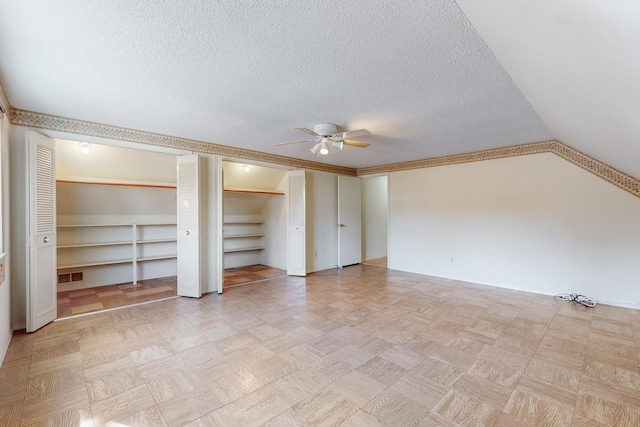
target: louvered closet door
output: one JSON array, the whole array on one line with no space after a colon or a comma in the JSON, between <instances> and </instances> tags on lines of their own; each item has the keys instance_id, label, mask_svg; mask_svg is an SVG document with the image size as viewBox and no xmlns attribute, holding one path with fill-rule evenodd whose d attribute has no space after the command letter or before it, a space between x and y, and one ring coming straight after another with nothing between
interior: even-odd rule
<instances>
[{"instance_id":1,"label":"louvered closet door","mask_svg":"<svg viewBox=\"0 0 640 427\"><path fill-rule=\"evenodd\" d=\"M54 140L34 132L29 132L27 147L27 177L29 184L29 214L27 308L27 317L26 328L27 332L33 332L56 319L57 315L56 230L55 145Z\"/></svg>"},{"instance_id":2,"label":"louvered closet door","mask_svg":"<svg viewBox=\"0 0 640 427\"><path fill-rule=\"evenodd\" d=\"M305 199L305 170L288 171L288 178L289 182L287 195L288 211L287 236L287 274L297 276L306 276L306 222Z\"/></svg>"},{"instance_id":3,"label":"louvered closet door","mask_svg":"<svg viewBox=\"0 0 640 427\"><path fill-rule=\"evenodd\" d=\"M177 157L178 182L177 191L177 229L178 233L177 240L177 295L198 298L202 295L200 278L200 196L199 185L200 178L199 157L195 155Z\"/></svg>"}]
</instances>

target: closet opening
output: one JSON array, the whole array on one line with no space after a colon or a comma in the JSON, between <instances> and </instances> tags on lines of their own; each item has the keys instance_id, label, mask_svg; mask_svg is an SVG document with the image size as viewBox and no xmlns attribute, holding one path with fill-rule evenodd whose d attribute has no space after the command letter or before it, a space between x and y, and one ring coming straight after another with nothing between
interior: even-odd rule
<instances>
[{"instance_id":1,"label":"closet opening","mask_svg":"<svg viewBox=\"0 0 640 427\"><path fill-rule=\"evenodd\" d=\"M287 276L287 208L286 204L287 170L234 161L223 161L223 209L224 289Z\"/></svg>"},{"instance_id":2,"label":"closet opening","mask_svg":"<svg viewBox=\"0 0 640 427\"><path fill-rule=\"evenodd\" d=\"M176 296L177 242L176 155L172 154L67 140L56 139L57 296L58 318L157 300Z\"/></svg>"}]
</instances>

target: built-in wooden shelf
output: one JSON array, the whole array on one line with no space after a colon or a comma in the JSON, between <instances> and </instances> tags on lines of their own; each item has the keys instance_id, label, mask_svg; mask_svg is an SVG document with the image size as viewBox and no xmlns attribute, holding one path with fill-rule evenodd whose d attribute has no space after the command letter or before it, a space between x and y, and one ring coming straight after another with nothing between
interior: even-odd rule
<instances>
[{"instance_id":1,"label":"built-in wooden shelf","mask_svg":"<svg viewBox=\"0 0 640 427\"><path fill-rule=\"evenodd\" d=\"M175 189L177 188L177 184L165 183L141 182L127 181L105 181L88 179L60 178L55 180L58 183L88 184L97 185L129 186L136 187L162 188Z\"/></svg>"},{"instance_id":2,"label":"built-in wooden shelf","mask_svg":"<svg viewBox=\"0 0 640 427\"><path fill-rule=\"evenodd\" d=\"M173 259L177 259L177 256L175 255L166 255L164 256L158 256L139 258L136 260L139 262L151 261L160 260Z\"/></svg>"},{"instance_id":3,"label":"built-in wooden shelf","mask_svg":"<svg viewBox=\"0 0 640 427\"><path fill-rule=\"evenodd\" d=\"M135 243L140 244L154 243L173 242L177 242L177 238L173 238L169 239L157 239L143 240L139 240Z\"/></svg>"},{"instance_id":4,"label":"built-in wooden shelf","mask_svg":"<svg viewBox=\"0 0 640 427\"><path fill-rule=\"evenodd\" d=\"M138 245L143 245L147 248L153 244L157 244L177 242L177 237L172 229L160 229L156 227L176 227L177 223L167 222L160 223L130 223L92 224L63 224L57 226L61 235L64 234L66 238L63 244L56 246L60 250L64 250L58 254L64 257L61 264L57 266L57 270L76 270L81 268L102 267L121 264L132 264L132 283L137 284L138 270L137 265L141 262L161 260L177 259L177 254L175 250L169 251L161 251L157 250L154 252L173 252L168 254L144 256L137 249ZM105 248L116 246L131 246L132 251L127 248L128 252L115 254ZM91 241L85 234L92 227L103 231L96 234L90 234L95 241ZM132 240L108 241L110 238L126 238L129 232ZM95 248L89 257L81 253L91 248ZM131 254L128 258L113 260L104 258L126 256ZM82 229L77 233L65 231L74 228ZM155 239L140 239L141 236L152 237L159 237ZM91 262L86 261L81 258L93 258ZM117 231L120 237L114 237ZM111 230L104 229L111 226ZM146 233L154 233L150 235Z\"/></svg>"},{"instance_id":5,"label":"built-in wooden shelf","mask_svg":"<svg viewBox=\"0 0 640 427\"><path fill-rule=\"evenodd\" d=\"M225 239L248 238L262 237L266 235L263 233L257 233L253 234L245 234L229 235L225 235L224 238Z\"/></svg>"},{"instance_id":6,"label":"built-in wooden shelf","mask_svg":"<svg viewBox=\"0 0 640 427\"><path fill-rule=\"evenodd\" d=\"M80 244L58 245L57 248L59 249L71 248L92 247L109 246L113 246L132 245L134 241L117 241L115 242L108 242L86 243Z\"/></svg>"},{"instance_id":7,"label":"built-in wooden shelf","mask_svg":"<svg viewBox=\"0 0 640 427\"><path fill-rule=\"evenodd\" d=\"M258 195L276 195L283 196L286 194L285 193L281 191L269 190L247 189L224 189L225 194L226 193L232 193Z\"/></svg>"},{"instance_id":8,"label":"built-in wooden shelf","mask_svg":"<svg viewBox=\"0 0 640 427\"><path fill-rule=\"evenodd\" d=\"M262 224L265 222L262 220L241 220L239 221L232 221L224 222L224 225L231 225L250 224Z\"/></svg>"},{"instance_id":9,"label":"built-in wooden shelf","mask_svg":"<svg viewBox=\"0 0 640 427\"><path fill-rule=\"evenodd\" d=\"M242 252L257 251L265 249L263 248L265 247L258 246L256 247L237 248L231 249L226 249L225 248L224 253L229 253Z\"/></svg>"},{"instance_id":10,"label":"built-in wooden shelf","mask_svg":"<svg viewBox=\"0 0 640 427\"><path fill-rule=\"evenodd\" d=\"M111 265L122 264L133 263L133 259L129 258L131 259L109 260L98 261L92 262L82 263L67 265L61 265L57 266L57 270L70 269L93 267Z\"/></svg>"},{"instance_id":11,"label":"built-in wooden shelf","mask_svg":"<svg viewBox=\"0 0 640 427\"><path fill-rule=\"evenodd\" d=\"M129 223L130 224L116 223L112 223L110 224L67 224L57 225L57 228L73 228L94 227L131 227L135 224ZM137 226L175 226L177 223L136 223Z\"/></svg>"}]
</instances>

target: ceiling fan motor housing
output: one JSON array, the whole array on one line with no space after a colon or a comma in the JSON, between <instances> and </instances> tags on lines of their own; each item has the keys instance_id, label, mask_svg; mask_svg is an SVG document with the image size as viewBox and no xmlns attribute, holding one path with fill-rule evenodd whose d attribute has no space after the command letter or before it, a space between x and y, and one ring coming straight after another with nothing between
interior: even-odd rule
<instances>
[{"instance_id":1,"label":"ceiling fan motor housing","mask_svg":"<svg viewBox=\"0 0 640 427\"><path fill-rule=\"evenodd\" d=\"M337 127L335 124L327 123L321 123L314 126L314 132L319 135L329 137L337 133Z\"/></svg>"}]
</instances>

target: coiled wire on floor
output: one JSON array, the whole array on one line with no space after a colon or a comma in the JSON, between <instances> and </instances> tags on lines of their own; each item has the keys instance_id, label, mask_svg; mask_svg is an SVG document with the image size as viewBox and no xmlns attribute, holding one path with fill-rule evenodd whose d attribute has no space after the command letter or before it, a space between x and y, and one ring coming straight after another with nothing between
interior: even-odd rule
<instances>
[{"instance_id":1,"label":"coiled wire on floor","mask_svg":"<svg viewBox=\"0 0 640 427\"><path fill-rule=\"evenodd\" d=\"M554 297L561 300L570 301L582 305L586 307L595 307L596 301L589 297L582 295L574 293L568 294L558 294Z\"/></svg>"}]
</instances>

